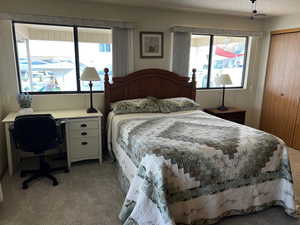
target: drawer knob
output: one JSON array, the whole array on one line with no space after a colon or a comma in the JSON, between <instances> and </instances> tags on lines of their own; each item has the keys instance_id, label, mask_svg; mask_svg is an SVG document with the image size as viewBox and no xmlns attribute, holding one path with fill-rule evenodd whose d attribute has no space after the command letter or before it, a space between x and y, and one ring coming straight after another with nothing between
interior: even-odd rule
<instances>
[{"instance_id":1,"label":"drawer knob","mask_svg":"<svg viewBox=\"0 0 300 225\"><path fill-rule=\"evenodd\" d=\"M87 124L81 124L81 127L87 127Z\"/></svg>"},{"instance_id":2,"label":"drawer knob","mask_svg":"<svg viewBox=\"0 0 300 225\"><path fill-rule=\"evenodd\" d=\"M86 136L87 134L87 132L82 132L81 134L82 136Z\"/></svg>"},{"instance_id":3,"label":"drawer knob","mask_svg":"<svg viewBox=\"0 0 300 225\"><path fill-rule=\"evenodd\" d=\"M81 142L82 145L87 145L89 143L87 142Z\"/></svg>"}]
</instances>

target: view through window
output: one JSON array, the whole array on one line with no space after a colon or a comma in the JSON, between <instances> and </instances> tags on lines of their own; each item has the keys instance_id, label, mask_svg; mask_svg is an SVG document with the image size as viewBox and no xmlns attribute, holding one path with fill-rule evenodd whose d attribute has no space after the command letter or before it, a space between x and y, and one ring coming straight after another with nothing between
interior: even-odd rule
<instances>
[{"instance_id":1,"label":"view through window","mask_svg":"<svg viewBox=\"0 0 300 225\"><path fill-rule=\"evenodd\" d=\"M20 88L22 92L41 93L74 92L85 91L89 91L88 83L83 82L79 82L80 76L86 66L90 66L95 67L99 74L101 79L99 82L94 82L93 90L100 91L104 91L104 67L110 68L110 75L112 72L112 62L111 29L73 27L67 26L44 25L20 23L14 23L16 45L17 49L17 59L19 71ZM78 54L76 54L76 44L78 47ZM79 59L76 59L76 55L79 55Z\"/></svg>"},{"instance_id":2,"label":"view through window","mask_svg":"<svg viewBox=\"0 0 300 225\"><path fill-rule=\"evenodd\" d=\"M110 29L105 29L83 28L78 28L79 55L80 69L80 75L86 66L91 67L95 67L99 74L101 81L94 82L93 90L104 90L104 68L108 68L111 74L112 68L112 48L111 44L107 44L112 42L111 37L112 37ZM89 86L87 81L81 81L81 91L89 91Z\"/></svg>"},{"instance_id":3,"label":"view through window","mask_svg":"<svg viewBox=\"0 0 300 225\"><path fill-rule=\"evenodd\" d=\"M196 74L197 88L207 88L208 71L210 48L210 41L211 37L208 35L192 35L191 43L190 56L190 66L189 72L190 70L190 75L192 75L192 69L196 67Z\"/></svg>"},{"instance_id":4,"label":"view through window","mask_svg":"<svg viewBox=\"0 0 300 225\"><path fill-rule=\"evenodd\" d=\"M245 65L246 59L248 38L246 37L215 36L211 35L192 35L191 41L190 60L189 71L192 71L193 68L196 68L197 72L196 74L197 88L218 88L223 87L216 82L221 74L229 74L232 81L232 85L225 86L233 88L243 87L244 83L244 78L246 63Z\"/></svg>"}]
</instances>

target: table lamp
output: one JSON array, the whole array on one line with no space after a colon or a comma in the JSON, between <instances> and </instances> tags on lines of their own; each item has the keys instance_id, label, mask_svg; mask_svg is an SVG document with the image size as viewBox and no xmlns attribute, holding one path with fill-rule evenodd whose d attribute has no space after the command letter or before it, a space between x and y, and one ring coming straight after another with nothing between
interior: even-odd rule
<instances>
[{"instance_id":1,"label":"table lamp","mask_svg":"<svg viewBox=\"0 0 300 225\"><path fill-rule=\"evenodd\" d=\"M223 87L222 104L219 108L218 106L218 110L223 111L229 110L228 109L224 104L225 93L225 89L226 85L231 85L232 83L232 81L229 74L223 74L219 76L216 80L217 85L222 85Z\"/></svg>"},{"instance_id":2,"label":"table lamp","mask_svg":"<svg viewBox=\"0 0 300 225\"><path fill-rule=\"evenodd\" d=\"M90 93L90 108L87 109L87 113L97 113L97 111L93 106L92 88L93 84L92 81L100 81L100 78L95 68L93 67L86 67L83 72L80 78L80 80L85 81L89 81Z\"/></svg>"}]
</instances>

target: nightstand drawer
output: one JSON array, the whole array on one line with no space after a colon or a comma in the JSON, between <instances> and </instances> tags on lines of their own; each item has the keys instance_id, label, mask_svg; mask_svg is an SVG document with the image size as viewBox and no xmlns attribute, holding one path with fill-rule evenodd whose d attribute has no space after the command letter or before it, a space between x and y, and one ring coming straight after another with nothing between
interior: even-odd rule
<instances>
[{"instance_id":1,"label":"nightstand drawer","mask_svg":"<svg viewBox=\"0 0 300 225\"><path fill-rule=\"evenodd\" d=\"M97 137L88 137L86 138L72 138L71 141L71 155L72 159L73 157L90 156L97 156L99 153L99 138Z\"/></svg>"},{"instance_id":2,"label":"nightstand drawer","mask_svg":"<svg viewBox=\"0 0 300 225\"><path fill-rule=\"evenodd\" d=\"M70 130L74 130L89 129L98 129L98 125L99 121L97 120L81 120L77 121L72 121L70 124Z\"/></svg>"},{"instance_id":3,"label":"nightstand drawer","mask_svg":"<svg viewBox=\"0 0 300 225\"><path fill-rule=\"evenodd\" d=\"M246 112L246 111L241 109L230 107L226 110L223 111L216 108L214 108L204 109L205 112L220 118L224 119L241 124L245 124Z\"/></svg>"},{"instance_id":4,"label":"nightstand drawer","mask_svg":"<svg viewBox=\"0 0 300 225\"><path fill-rule=\"evenodd\" d=\"M71 130L70 134L70 138L77 138L94 137L99 137L99 129L78 129L74 130Z\"/></svg>"},{"instance_id":5,"label":"nightstand drawer","mask_svg":"<svg viewBox=\"0 0 300 225\"><path fill-rule=\"evenodd\" d=\"M224 119L229 120L233 122L238 122L236 123L244 124L245 122L245 112L235 112L237 113L232 113L216 115L217 116Z\"/></svg>"}]
</instances>

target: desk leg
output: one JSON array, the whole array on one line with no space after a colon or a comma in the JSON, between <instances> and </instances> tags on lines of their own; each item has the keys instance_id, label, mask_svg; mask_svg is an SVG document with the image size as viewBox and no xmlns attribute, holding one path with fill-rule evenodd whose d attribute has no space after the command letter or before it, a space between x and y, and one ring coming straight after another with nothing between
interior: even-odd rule
<instances>
[{"instance_id":1,"label":"desk leg","mask_svg":"<svg viewBox=\"0 0 300 225\"><path fill-rule=\"evenodd\" d=\"M98 160L99 162L100 167L102 163L102 126L101 119L102 119L100 116L99 121L99 134L100 132L99 139L99 158Z\"/></svg>"},{"instance_id":2,"label":"desk leg","mask_svg":"<svg viewBox=\"0 0 300 225\"><path fill-rule=\"evenodd\" d=\"M70 135L69 128L69 124L70 123L66 122L65 131L66 144L67 158L68 169L70 170L71 166L70 146Z\"/></svg>"},{"instance_id":3,"label":"desk leg","mask_svg":"<svg viewBox=\"0 0 300 225\"><path fill-rule=\"evenodd\" d=\"M9 123L5 123L5 129L6 141L7 155L8 163L8 167L9 175L12 176L14 171L13 172L14 168L13 162L12 147L11 142L10 131L9 129L10 125Z\"/></svg>"}]
</instances>

